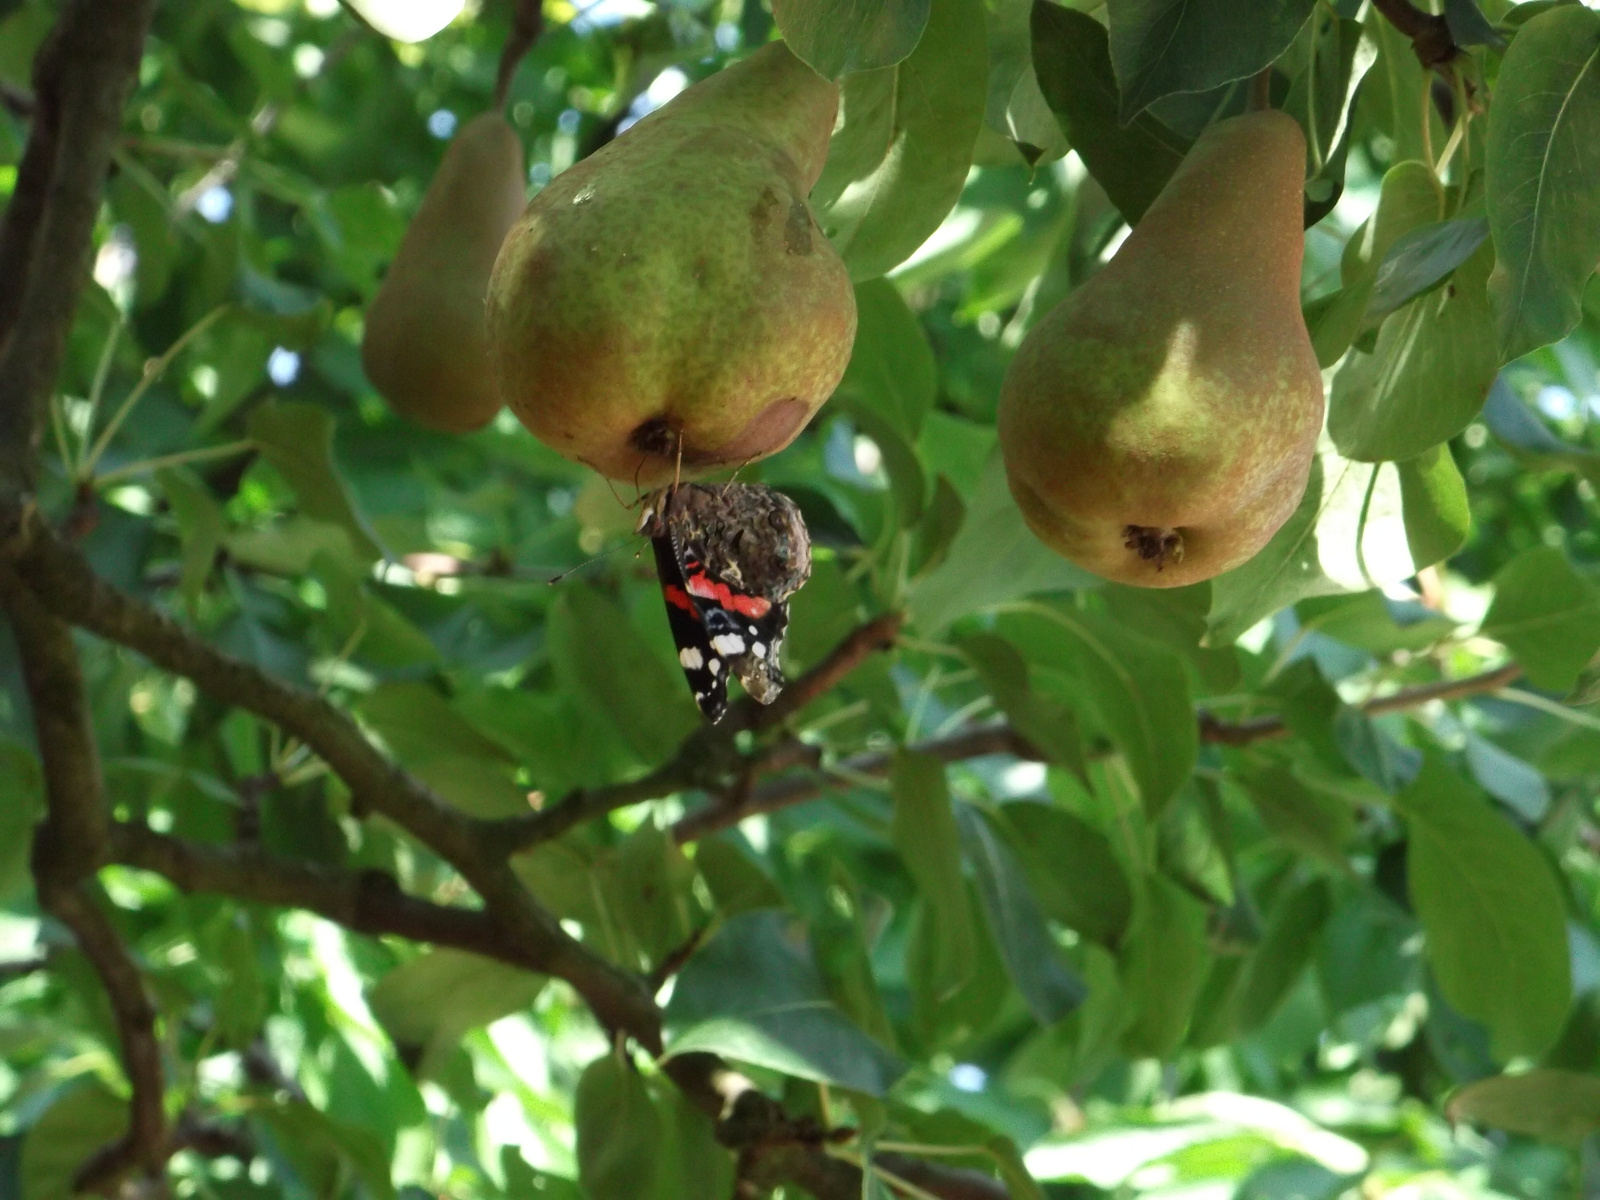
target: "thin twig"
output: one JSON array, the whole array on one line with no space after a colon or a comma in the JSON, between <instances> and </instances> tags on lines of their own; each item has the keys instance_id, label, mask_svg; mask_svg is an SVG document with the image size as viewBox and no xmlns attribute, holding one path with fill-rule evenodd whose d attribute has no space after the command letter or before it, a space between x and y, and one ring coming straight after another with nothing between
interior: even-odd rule
<instances>
[{"instance_id":1,"label":"thin twig","mask_svg":"<svg viewBox=\"0 0 1600 1200\"><path fill-rule=\"evenodd\" d=\"M1496 691L1519 679L1523 670L1514 663L1465 678L1415 686L1370 700L1359 706L1362 712L1371 715L1414 709L1434 700L1453 700ZM1272 715L1241 722L1223 722L1203 710L1199 715L1200 734L1203 741L1230 746L1244 746L1258 741L1279 739L1288 736L1290 731L1281 716Z\"/></svg>"},{"instance_id":2,"label":"thin twig","mask_svg":"<svg viewBox=\"0 0 1600 1200\"><path fill-rule=\"evenodd\" d=\"M694 786L723 786L730 777L735 787L750 760L733 755L735 740L740 731L773 729L834 688L869 656L892 646L905 617L889 613L866 622L844 638L820 663L788 685L772 704L764 708L748 697L731 707L718 726L705 726L685 740L674 758L641 779L622 784L573 791L556 804L537 813L495 822L488 835L493 842L513 853L558 836L578 824L610 812ZM773 769L794 765L785 761Z\"/></svg>"}]
</instances>

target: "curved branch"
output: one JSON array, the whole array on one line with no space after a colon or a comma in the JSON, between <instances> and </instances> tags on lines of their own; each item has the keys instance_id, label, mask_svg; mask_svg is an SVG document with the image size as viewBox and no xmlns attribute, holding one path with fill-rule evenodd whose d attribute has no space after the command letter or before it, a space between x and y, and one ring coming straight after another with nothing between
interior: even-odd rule
<instances>
[{"instance_id":1,"label":"curved branch","mask_svg":"<svg viewBox=\"0 0 1600 1200\"><path fill-rule=\"evenodd\" d=\"M53 612L103 637L136 650L164 669L189 679L210 696L265 717L305 743L349 786L356 805L389 818L450 863L476 891L539 969L571 983L606 1026L626 1031L652 1051L661 1048L660 1015L642 980L606 961L570 936L524 887L509 864L506 848L485 834L486 825L455 809L371 744L348 714L317 694L286 683L199 640L161 612L122 593L98 578L77 550L61 540L35 516L24 528L25 541L18 564L35 593L48 597Z\"/></svg>"},{"instance_id":2,"label":"curved branch","mask_svg":"<svg viewBox=\"0 0 1600 1200\"><path fill-rule=\"evenodd\" d=\"M45 779L46 816L33 838L32 865L40 906L67 926L106 990L115 1019L124 1068L132 1089L129 1128L123 1136L95 1154L80 1172L77 1185L86 1189L110 1182L136 1168L156 1175L166 1161L167 1129L164 1102L165 1081L155 1029L156 1014L138 968L111 921L92 877L107 847L108 831L98 757L82 676L70 627L54 617L0 560L0 598L15 634Z\"/></svg>"}]
</instances>

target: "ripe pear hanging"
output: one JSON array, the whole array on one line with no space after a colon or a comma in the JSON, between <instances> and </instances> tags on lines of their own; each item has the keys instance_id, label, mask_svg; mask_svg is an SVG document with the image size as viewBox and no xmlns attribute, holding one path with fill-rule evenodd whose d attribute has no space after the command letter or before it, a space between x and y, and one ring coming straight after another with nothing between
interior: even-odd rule
<instances>
[{"instance_id":1,"label":"ripe pear hanging","mask_svg":"<svg viewBox=\"0 0 1600 1200\"><path fill-rule=\"evenodd\" d=\"M501 406L487 355L484 308L490 272L501 244L525 203L524 154L516 133L498 112L481 114L465 124L454 136L366 315L361 357L368 379L399 413L426 427L450 433L467 433L489 422Z\"/></svg>"},{"instance_id":2,"label":"ripe pear hanging","mask_svg":"<svg viewBox=\"0 0 1600 1200\"><path fill-rule=\"evenodd\" d=\"M838 90L779 43L772 43L685 91L566 172L535 196L507 239L495 266L487 308L491 353L503 397L530 430L553 449L618 480L650 487L683 472L759 459L787 446L831 393L851 353L857 314L849 274L812 216L805 197L821 172L838 105Z\"/></svg>"},{"instance_id":3,"label":"ripe pear hanging","mask_svg":"<svg viewBox=\"0 0 1600 1200\"><path fill-rule=\"evenodd\" d=\"M1046 544L1090 571L1117 582L1152 587L1178 586L1209 578L1249 560L1290 517L1304 493L1324 413L1321 375L1299 307L1305 145L1299 126L1284 113L1262 110L1209 126L1112 260L1035 326L1021 344L1002 385L997 425L1011 490L1028 524Z\"/></svg>"}]
</instances>

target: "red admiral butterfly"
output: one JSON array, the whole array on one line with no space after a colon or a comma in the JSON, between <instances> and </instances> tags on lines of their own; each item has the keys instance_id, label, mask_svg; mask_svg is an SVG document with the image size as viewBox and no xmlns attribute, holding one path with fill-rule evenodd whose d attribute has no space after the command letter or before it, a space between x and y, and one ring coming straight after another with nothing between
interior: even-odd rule
<instances>
[{"instance_id":1,"label":"red admiral butterfly","mask_svg":"<svg viewBox=\"0 0 1600 1200\"><path fill-rule=\"evenodd\" d=\"M700 709L711 722L718 722L726 710L728 675L736 675L747 692L761 704L772 703L784 685L778 656L788 621L787 599L805 583L811 571L810 540L799 508L788 497L762 484L678 484L647 496L637 531L651 538L670 625L680 663Z\"/></svg>"}]
</instances>

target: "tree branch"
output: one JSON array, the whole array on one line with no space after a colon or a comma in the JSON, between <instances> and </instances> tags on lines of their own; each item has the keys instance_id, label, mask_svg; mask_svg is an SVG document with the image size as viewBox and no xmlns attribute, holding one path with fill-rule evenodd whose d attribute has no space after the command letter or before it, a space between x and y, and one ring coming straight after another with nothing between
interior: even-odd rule
<instances>
[{"instance_id":1,"label":"tree branch","mask_svg":"<svg viewBox=\"0 0 1600 1200\"><path fill-rule=\"evenodd\" d=\"M819 1200L858 1200L863 1194L862 1172L855 1164L827 1154L826 1145L837 1138L810 1117L795 1117L714 1055L692 1052L664 1060L660 1066L692 1103L716 1122L716 1139L738 1157L740 1180L760 1189L783 1183L797 1184ZM893 1155L881 1155L877 1160L882 1167L940 1200L1009 1200L1009 1191L984 1173Z\"/></svg>"},{"instance_id":2,"label":"tree branch","mask_svg":"<svg viewBox=\"0 0 1600 1200\"><path fill-rule=\"evenodd\" d=\"M487 835L491 826L456 810L371 744L348 714L317 694L283 682L200 641L161 612L116 590L97 577L76 549L58 538L36 515L24 523L18 562L30 585L61 616L105 638L137 650L163 669L190 679L208 695L265 717L305 743L348 785L358 808L383 814L450 863L476 891L539 970L568 981L607 1027L626 1031L654 1052L660 1048L660 1014L641 979L616 967L572 938L526 889L508 863L506 847Z\"/></svg>"},{"instance_id":3,"label":"tree branch","mask_svg":"<svg viewBox=\"0 0 1600 1200\"><path fill-rule=\"evenodd\" d=\"M874 752L856 755L831 768L811 764L817 773L788 775L773 779L751 790L743 802L707 805L684 816L672 828L673 837L680 843L693 841L734 825L752 815L767 813L813 799L859 777L887 777L894 759L893 752ZM1001 724L968 730L946 738L924 742L912 747L912 751L952 762L993 754L1011 754L1023 759L1038 759L1039 753L1009 725Z\"/></svg>"},{"instance_id":4,"label":"tree branch","mask_svg":"<svg viewBox=\"0 0 1600 1200\"><path fill-rule=\"evenodd\" d=\"M1409 0L1373 0L1374 7L1401 34L1411 40L1414 53L1425 69L1438 69L1452 62L1461 52L1454 40L1445 17L1430 14L1419 8Z\"/></svg>"},{"instance_id":5,"label":"tree branch","mask_svg":"<svg viewBox=\"0 0 1600 1200\"><path fill-rule=\"evenodd\" d=\"M93 228L124 107L136 82L142 47L156 0L67 0L34 63L35 110L28 143L0 234L0 370L0 498L17 499L31 491L40 419L60 369L66 337L89 271Z\"/></svg>"},{"instance_id":6,"label":"tree branch","mask_svg":"<svg viewBox=\"0 0 1600 1200\"><path fill-rule=\"evenodd\" d=\"M105 987L115 1018L125 1071L131 1086L130 1123L125 1136L95 1154L77 1176L81 1187L99 1186L137 1168L154 1176L166 1161L167 1132L164 1105L164 1077L155 1030L156 1013L137 967L108 916L92 877L106 849L108 834L97 751L76 650L69 627L49 612L0 560L0 599L15 634L45 779L46 816L33 838L32 865L40 905L66 926Z\"/></svg>"},{"instance_id":7,"label":"tree branch","mask_svg":"<svg viewBox=\"0 0 1600 1200\"><path fill-rule=\"evenodd\" d=\"M268 905L307 909L354 931L370 935L396 935L415 941L465 950L530 970L542 969L488 911L440 905L406 894L392 876L377 870L354 871L273 855L253 844L218 845L195 842L161 834L139 824L118 823L111 826L110 861L161 874L185 891L227 895Z\"/></svg>"},{"instance_id":8,"label":"tree branch","mask_svg":"<svg viewBox=\"0 0 1600 1200\"><path fill-rule=\"evenodd\" d=\"M740 776L763 757L735 754L736 737L743 731L773 729L831 690L868 657L892 646L905 619L902 614L885 614L868 621L846 636L824 659L786 687L771 705L761 706L747 696L731 707L720 724L703 726L686 739L672 759L639 780L606 787L574 790L553 806L538 813L493 822L487 836L511 854L556 837L580 823L630 805L695 786L714 788Z\"/></svg>"},{"instance_id":9,"label":"tree branch","mask_svg":"<svg viewBox=\"0 0 1600 1200\"><path fill-rule=\"evenodd\" d=\"M1375 715L1418 708L1434 700L1454 700L1494 691L1514 682L1522 676L1522 668L1514 663L1469 677L1415 686L1367 701L1358 707L1366 715ZM1201 740L1216 744L1240 747L1264 740L1275 740L1288 736L1290 732L1281 716L1271 715L1234 723L1221 721L1202 709L1198 716Z\"/></svg>"}]
</instances>

